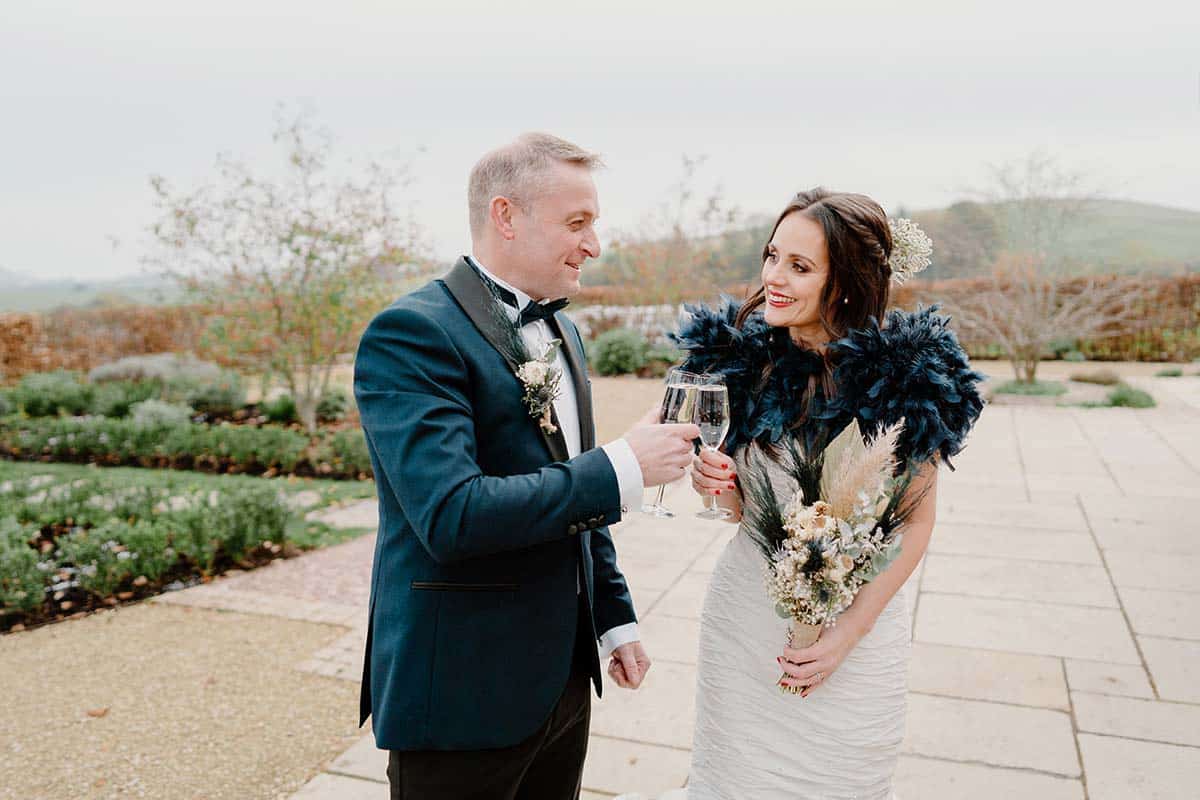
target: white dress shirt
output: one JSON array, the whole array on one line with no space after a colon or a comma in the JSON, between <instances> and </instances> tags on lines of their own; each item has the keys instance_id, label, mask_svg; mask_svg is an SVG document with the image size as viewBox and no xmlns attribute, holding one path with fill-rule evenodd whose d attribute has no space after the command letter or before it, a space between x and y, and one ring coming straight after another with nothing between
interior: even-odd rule
<instances>
[{"instance_id":1,"label":"white dress shirt","mask_svg":"<svg viewBox=\"0 0 1200 800\"><path fill-rule=\"evenodd\" d=\"M630 508L640 508L643 491L643 476L638 462L629 444L622 438L601 446L609 459L617 478L622 512L627 513ZM570 368L559 349L555 356L555 365L561 370L565 380L560 381L559 391L554 400L554 411L567 446L569 459L578 456L581 451L581 430L574 384L570 379ZM546 321L538 320L521 327L520 332L530 354L534 357L540 356L555 337ZM622 625L602 633L600 637L601 658L605 657L621 645L640 640L636 622ZM513 293L517 301L517 309L501 304L514 324L519 316L519 310L532 300L529 295L494 275L473 256L467 256L471 263L496 284Z\"/></svg>"}]
</instances>

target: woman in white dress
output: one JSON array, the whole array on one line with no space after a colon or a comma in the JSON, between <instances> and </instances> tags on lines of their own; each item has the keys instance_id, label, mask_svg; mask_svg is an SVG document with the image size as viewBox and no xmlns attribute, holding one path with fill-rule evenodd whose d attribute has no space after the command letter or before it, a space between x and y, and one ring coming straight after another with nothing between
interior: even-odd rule
<instances>
[{"instance_id":1,"label":"woman in white dress","mask_svg":"<svg viewBox=\"0 0 1200 800\"><path fill-rule=\"evenodd\" d=\"M722 453L704 452L694 460L693 487L704 496L713 495L740 520L743 500L738 473L746 474L748 458L771 478L779 499L790 497L797 487L787 474L782 436L794 436L800 444L819 425L833 431L855 423L866 437L903 417L906 427L897 449L902 460L921 469L909 491L924 494L904 529L902 552L888 569L861 590L850 607L809 648L787 648L788 621L778 617L764 583L765 558L741 527L720 556L708 589L701 619L696 722L687 800L886 800L893 797L892 777L904 732L910 626L903 586L923 555L934 524L936 464L956 454L982 406L965 353L934 309L907 313L892 310L882 327L892 277L906 271L885 212L870 198L818 189L798 194L780 216L763 252L762 287L742 306L728 301L721 309L695 308L675 338L688 355L685 370L722 374L730 392L732 427ZM804 689L799 695L780 691L780 674L787 685Z\"/></svg>"}]
</instances>

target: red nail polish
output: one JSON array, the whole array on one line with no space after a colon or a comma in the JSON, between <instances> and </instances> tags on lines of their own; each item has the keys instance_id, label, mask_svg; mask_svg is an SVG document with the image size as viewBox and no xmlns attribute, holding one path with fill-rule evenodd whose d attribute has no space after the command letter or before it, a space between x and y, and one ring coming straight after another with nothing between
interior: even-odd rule
<instances>
[{"instance_id":1,"label":"red nail polish","mask_svg":"<svg viewBox=\"0 0 1200 800\"><path fill-rule=\"evenodd\" d=\"M716 495L720 495L721 494L721 490L717 489L719 490L716 490Z\"/></svg>"}]
</instances>

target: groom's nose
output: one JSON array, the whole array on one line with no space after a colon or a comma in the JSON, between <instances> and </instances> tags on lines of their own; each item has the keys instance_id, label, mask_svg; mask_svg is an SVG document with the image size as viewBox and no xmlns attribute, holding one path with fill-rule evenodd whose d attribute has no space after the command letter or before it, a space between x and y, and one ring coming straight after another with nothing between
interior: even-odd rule
<instances>
[{"instance_id":1,"label":"groom's nose","mask_svg":"<svg viewBox=\"0 0 1200 800\"><path fill-rule=\"evenodd\" d=\"M597 236L593 228L589 227L586 228L584 237L580 247L588 256L594 259L599 257L601 251L601 247Z\"/></svg>"}]
</instances>

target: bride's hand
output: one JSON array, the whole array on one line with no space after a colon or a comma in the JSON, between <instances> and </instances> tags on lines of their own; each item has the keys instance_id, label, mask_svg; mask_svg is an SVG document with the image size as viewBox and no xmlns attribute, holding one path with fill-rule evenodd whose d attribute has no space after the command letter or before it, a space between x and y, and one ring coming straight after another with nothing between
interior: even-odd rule
<instances>
[{"instance_id":1,"label":"bride's hand","mask_svg":"<svg viewBox=\"0 0 1200 800\"><path fill-rule=\"evenodd\" d=\"M783 656L776 659L787 676L780 681L781 685L804 688L800 697L806 697L835 672L860 638L849 625L839 625L823 630L818 641L806 648L794 649L785 647Z\"/></svg>"},{"instance_id":2,"label":"bride's hand","mask_svg":"<svg viewBox=\"0 0 1200 800\"><path fill-rule=\"evenodd\" d=\"M732 460L727 454L705 446L692 460L692 484L695 491L702 496L723 494L736 490L736 473Z\"/></svg>"},{"instance_id":3,"label":"bride's hand","mask_svg":"<svg viewBox=\"0 0 1200 800\"><path fill-rule=\"evenodd\" d=\"M737 486L737 477L732 459L726 454L710 448L702 448L699 454L693 457L691 474L693 490L703 497L716 496L719 504L736 512L740 517L740 491Z\"/></svg>"}]
</instances>

